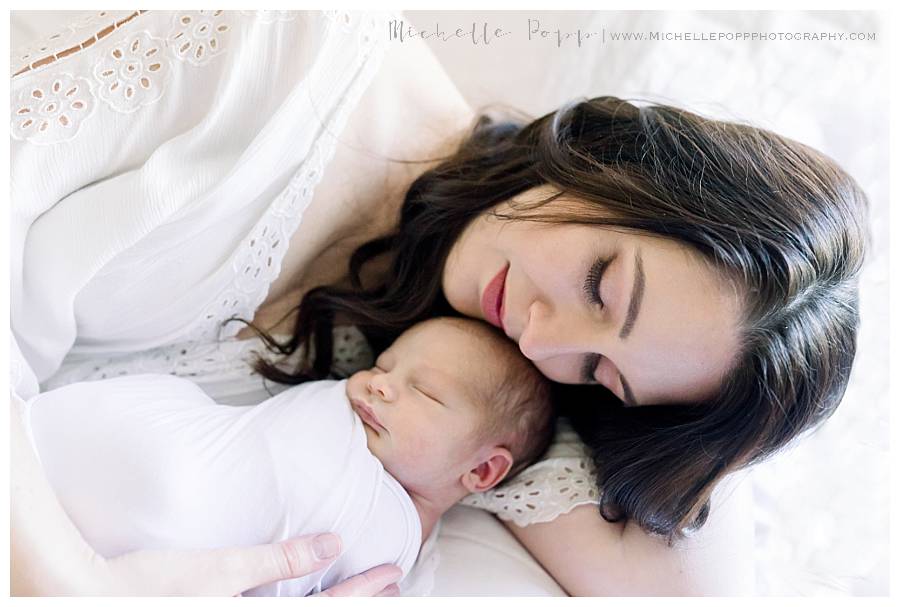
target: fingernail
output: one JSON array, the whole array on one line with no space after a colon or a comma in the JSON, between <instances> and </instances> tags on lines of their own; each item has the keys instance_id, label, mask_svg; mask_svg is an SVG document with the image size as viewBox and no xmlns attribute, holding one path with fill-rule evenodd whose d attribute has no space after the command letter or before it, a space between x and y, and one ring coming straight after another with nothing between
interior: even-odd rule
<instances>
[{"instance_id":1,"label":"fingernail","mask_svg":"<svg viewBox=\"0 0 900 607\"><path fill-rule=\"evenodd\" d=\"M386 587L384 591L387 596L399 596L400 593L398 584L391 584Z\"/></svg>"},{"instance_id":2,"label":"fingernail","mask_svg":"<svg viewBox=\"0 0 900 607\"><path fill-rule=\"evenodd\" d=\"M317 558L321 560L332 558L338 554L340 550L340 541L338 537L333 534L321 534L316 537L313 542L314 552Z\"/></svg>"}]
</instances>

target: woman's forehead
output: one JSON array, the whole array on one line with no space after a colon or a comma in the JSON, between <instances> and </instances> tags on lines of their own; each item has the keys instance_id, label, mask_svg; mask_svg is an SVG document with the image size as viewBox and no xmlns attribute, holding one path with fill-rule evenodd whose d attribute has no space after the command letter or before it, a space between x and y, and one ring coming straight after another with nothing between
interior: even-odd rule
<instances>
[{"instance_id":1,"label":"woman's forehead","mask_svg":"<svg viewBox=\"0 0 900 607\"><path fill-rule=\"evenodd\" d=\"M662 250L648 250L642 254L645 290L640 315L629 338L633 367L639 367L637 373L626 374L636 393L648 396L653 400L668 393L669 398L692 400L698 395L705 395L714 390L733 363L739 350L742 303L736 293L705 264L699 263L675 249Z\"/></svg>"}]
</instances>

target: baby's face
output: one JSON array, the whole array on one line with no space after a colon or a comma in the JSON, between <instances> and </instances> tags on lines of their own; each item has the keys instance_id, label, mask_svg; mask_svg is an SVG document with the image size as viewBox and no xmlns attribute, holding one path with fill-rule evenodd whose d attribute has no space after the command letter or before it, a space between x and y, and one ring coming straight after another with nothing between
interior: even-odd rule
<instances>
[{"instance_id":1,"label":"baby's face","mask_svg":"<svg viewBox=\"0 0 900 607\"><path fill-rule=\"evenodd\" d=\"M492 380L485 373L488 363L479 351L477 338L458 327L439 321L433 321L407 331L379 356L374 367L351 376L347 384L347 395L353 408L363 420L370 450L406 489L420 492L450 483L470 469L469 464L476 456L475 436L484 418L473 398L472 382Z\"/></svg>"}]
</instances>

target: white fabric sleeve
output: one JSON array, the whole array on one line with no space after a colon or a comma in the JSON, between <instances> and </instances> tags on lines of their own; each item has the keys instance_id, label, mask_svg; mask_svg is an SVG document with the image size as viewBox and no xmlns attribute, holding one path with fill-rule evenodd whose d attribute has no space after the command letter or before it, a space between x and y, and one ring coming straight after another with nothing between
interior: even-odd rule
<instances>
[{"instance_id":1,"label":"white fabric sleeve","mask_svg":"<svg viewBox=\"0 0 900 607\"><path fill-rule=\"evenodd\" d=\"M587 449L566 420L560 418L554 440L545 458L522 471L515 477L488 491L469 495L461 500L461 504L489 511L502 520L512 522L522 527L537 523L548 522L580 505L589 504L599 504L601 494L595 483L595 470Z\"/></svg>"},{"instance_id":2,"label":"white fabric sleeve","mask_svg":"<svg viewBox=\"0 0 900 607\"><path fill-rule=\"evenodd\" d=\"M219 310L206 309L218 302L232 312L235 298L218 297L221 285L209 286L212 272L229 263L227 259L273 199L306 176L295 174L332 111L353 81L365 84L354 66L362 61L359 46L372 37L377 19L372 14L348 23L329 11L102 11L74 27L63 48L54 48L15 70L11 85L11 326L21 352L40 383L53 375L70 350L132 352L176 342L209 317L217 322ZM218 250L194 246L152 275L145 274L164 252L202 232L205 226L194 225L190 234L176 224L185 214L201 212L233 229ZM115 260L145 296L123 302L122 281L106 275ZM271 248L286 239L278 237L259 243ZM272 269L276 260L262 257L262 268ZM365 69L379 66L374 52ZM283 210L294 218L297 209ZM235 207L242 202L255 208Z\"/></svg>"},{"instance_id":3,"label":"white fabric sleeve","mask_svg":"<svg viewBox=\"0 0 900 607\"><path fill-rule=\"evenodd\" d=\"M35 442L30 417L28 400L39 393L39 386L35 375L21 351L14 334L10 333L10 391L11 405L19 416L27 439L40 465L42 464Z\"/></svg>"},{"instance_id":4,"label":"white fabric sleeve","mask_svg":"<svg viewBox=\"0 0 900 607\"><path fill-rule=\"evenodd\" d=\"M10 391L19 397L19 402L26 400L39 392L39 385L35 374L22 352L19 346L15 335L11 331L9 352L10 360Z\"/></svg>"}]
</instances>

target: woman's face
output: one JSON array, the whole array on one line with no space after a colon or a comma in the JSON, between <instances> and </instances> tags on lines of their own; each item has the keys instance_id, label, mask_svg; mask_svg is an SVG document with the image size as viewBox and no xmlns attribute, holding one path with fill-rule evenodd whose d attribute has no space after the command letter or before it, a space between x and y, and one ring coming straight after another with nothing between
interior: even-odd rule
<instances>
[{"instance_id":1,"label":"woman's face","mask_svg":"<svg viewBox=\"0 0 900 607\"><path fill-rule=\"evenodd\" d=\"M562 383L601 383L629 406L702 400L714 393L737 353L740 298L692 250L672 240L588 225L501 220L485 213L470 224L451 249L442 279L443 292L454 309L470 317L484 319L501 328L549 379ZM518 201L536 201L555 192L543 185L514 197ZM573 207L560 197L542 207L547 212ZM505 202L497 211L509 210Z\"/></svg>"}]
</instances>

